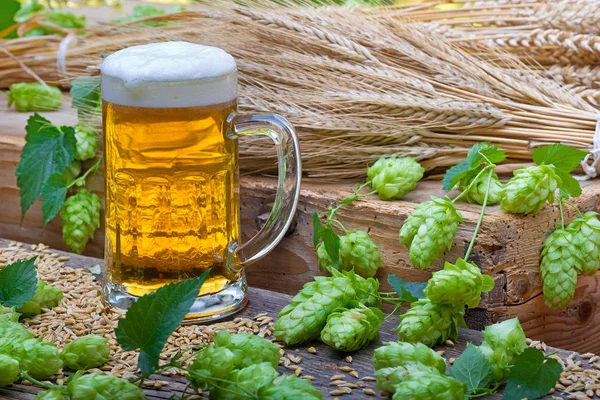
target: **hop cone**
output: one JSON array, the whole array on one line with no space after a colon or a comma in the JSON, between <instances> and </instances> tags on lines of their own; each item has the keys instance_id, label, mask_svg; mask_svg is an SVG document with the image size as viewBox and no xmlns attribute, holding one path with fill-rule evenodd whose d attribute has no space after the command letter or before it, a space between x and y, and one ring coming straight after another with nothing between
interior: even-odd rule
<instances>
[{"instance_id":1,"label":"hop cone","mask_svg":"<svg viewBox=\"0 0 600 400\"><path fill-rule=\"evenodd\" d=\"M71 400L88 400L92 399L99 400L109 400L113 399L126 400L142 400L145 398L142 390L138 387L124 379L112 375L108 375L101 373L94 373L85 375L76 375L68 381L68 392Z\"/></svg>"},{"instance_id":2,"label":"hop cone","mask_svg":"<svg viewBox=\"0 0 600 400\"><path fill-rule=\"evenodd\" d=\"M396 388L393 400L463 400L467 389L466 384L458 382L457 380L449 376L434 374L415 376L405 380L398 384Z\"/></svg>"},{"instance_id":3,"label":"hop cone","mask_svg":"<svg viewBox=\"0 0 600 400\"><path fill-rule=\"evenodd\" d=\"M443 270L433 273L432 277L428 282L427 286L424 291L425 295L434 303L443 304L457 304L462 303L471 308L477 307L480 301L481 293L490 291L494 286L494 282L492 278L487 275L482 274L480 269L475 264L467 262L460 257L455 264L446 262Z\"/></svg>"},{"instance_id":4,"label":"hop cone","mask_svg":"<svg viewBox=\"0 0 600 400\"><path fill-rule=\"evenodd\" d=\"M43 280L37 280L37 288L33 298L22 306L18 311L27 317L28 317L40 314L42 308L49 309L57 306L63 297L63 293L60 289L47 285Z\"/></svg>"},{"instance_id":5,"label":"hop cone","mask_svg":"<svg viewBox=\"0 0 600 400\"><path fill-rule=\"evenodd\" d=\"M483 343L479 348L488 359L492 367L492 373L494 381L499 382L507 378L510 371L509 367L512 366L517 357L527 348L526 337L517 317L489 326L487 326L482 333L483 337Z\"/></svg>"},{"instance_id":6,"label":"hop cone","mask_svg":"<svg viewBox=\"0 0 600 400\"><path fill-rule=\"evenodd\" d=\"M12 84L8 93L8 108L14 103L16 110L20 112L41 111L52 111L57 109L61 106L63 99L63 95L60 89L56 87L42 85L41 83L36 82L34 83L20 83Z\"/></svg>"},{"instance_id":7,"label":"hop cone","mask_svg":"<svg viewBox=\"0 0 600 400\"><path fill-rule=\"evenodd\" d=\"M20 378L20 368L18 360L4 354L0 354L0 387L8 385L16 381Z\"/></svg>"},{"instance_id":8,"label":"hop cone","mask_svg":"<svg viewBox=\"0 0 600 400\"><path fill-rule=\"evenodd\" d=\"M57 388L46 391L40 392L39 392L35 398L35 400L64 400L65 398L63 394L62 389L58 388Z\"/></svg>"},{"instance_id":9,"label":"hop cone","mask_svg":"<svg viewBox=\"0 0 600 400\"><path fill-rule=\"evenodd\" d=\"M75 127L76 149L75 155L75 159L83 161L94 158L98 141L96 132L88 125L84 123L78 123Z\"/></svg>"},{"instance_id":10,"label":"hop cone","mask_svg":"<svg viewBox=\"0 0 600 400\"><path fill-rule=\"evenodd\" d=\"M478 177L469 190L465 195L465 199L472 204L474 203L482 205L484 201L486 190L487 190L488 174L484 173ZM502 199L504 189L496 173L493 173L488 196L487 205L499 204ZM460 190L466 189L466 186L461 186Z\"/></svg>"},{"instance_id":11,"label":"hop cone","mask_svg":"<svg viewBox=\"0 0 600 400\"><path fill-rule=\"evenodd\" d=\"M231 381L226 383L222 382L210 389L210 399L225 400L254 399L259 389L268 385L279 375L276 369L269 363L259 363L240 369L234 371L227 379Z\"/></svg>"},{"instance_id":12,"label":"hop cone","mask_svg":"<svg viewBox=\"0 0 600 400\"><path fill-rule=\"evenodd\" d=\"M418 363L411 363L394 367L389 367L376 370L375 375L377 379L376 388L384 392L394 393L397 385L406 380L426 375L439 375L439 371L435 368Z\"/></svg>"},{"instance_id":13,"label":"hop cone","mask_svg":"<svg viewBox=\"0 0 600 400\"><path fill-rule=\"evenodd\" d=\"M62 368L63 364L60 358L56 344L42 341L40 338L31 338L15 344L9 355L19 361L21 371L27 371L33 378L40 379L45 379L57 373Z\"/></svg>"},{"instance_id":14,"label":"hop cone","mask_svg":"<svg viewBox=\"0 0 600 400\"><path fill-rule=\"evenodd\" d=\"M109 360L110 349L107 343L107 339L99 335L93 334L75 339L66 345L60 354L61 359L66 367L75 371L80 370L84 370L101 366Z\"/></svg>"},{"instance_id":15,"label":"hop cone","mask_svg":"<svg viewBox=\"0 0 600 400\"><path fill-rule=\"evenodd\" d=\"M308 400L321 400L323 397L322 393L312 385L311 381L300 378L294 375L289 376L283 375L276 378L269 384L263 387L258 390L258 397L262 400L293 400L297 399Z\"/></svg>"},{"instance_id":16,"label":"hop cone","mask_svg":"<svg viewBox=\"0 0 600 400\"><path fill-rule=\"evenodd\" d=\"M573 232L573 240L583 253L583 257L581 273L587 276L592 276L597 272L600 265L600 221L598 220L596 212L586 212L583 217L574 220L568 225L568 230Z\"/></svg>"},{"instance_id":17,"label":"hop cone","mask_svg":"<svg viewBox=\"0 0 600 400\"><path fill-rule=\"evenodd\" d=\"M0 338L8 338L16 340L23 341L27 339L33 338L33 334L32 334L22 325L12 320L8 319L0 320ZM19 318L17 313L11 313L11 319L15 314ZM2 347L0 344L0 352L3 352Z\"/></svg>"},{"instance_id":18,"label":"hop cone","mask_svg":"<svg viewBox=\"0 0 600 400\"><path fill-rule=\"evenodd\" d=\"M69 249L79 254L82 253L88 240L92 238L95 231L100 225L100 213L101 205L100 200L97 195L92 193L81 187L76 194L68 198L63 205L60 212L62 222L63 238Z\"/></svg>"},{"instance_id":19,"label":"hop cone","mask_svg":"<svg viewBox=\"0 0 600 400\"><path fill-rule=\"evenodd\" d=\"M448 305L437 304L433 303L427 298L422 298L412 304L410 308L407 312L400 316L400 323L397 329L400 341L415 343L419 342L430 347L443 342L450 337L456 338L458 334L458 327L467 327L464 318L464 304Z\"/></svg>"},{"instance_id":20,"label":"hop cone","mask_svg":"<svg viewBox=\"0 0 600 400\"><path fill-rule=\"evenodd\" d=\"M539 212L545 205L547 201L553 204L554 200L554 193L561 181L552 166L545 165L525 167L515 171L514 175L504 187L504 195L502 199L501 206L502 210L511 213L529 214Z\"/></svg>"},{"instance_id":21,"label":"hop cone","mask_svg":"<svg viewBox=\"0 0 600 400\"><path fill-rule=\"evenodd\" d=\"M374 278L364 278L351 271L341 271L343 272L334 271L333 273L334 277L345 277L350 280L352 286L356 293L355 303L360 303L368 307L379 307L382 301L378 291L379 289L379 281ZM344 306L348 306L351 304L347 304Z\"/></svg>"},{"instance_id":22,"label":"hop cone","mask_svg":"<svg viewBox=\"0 0 600 400\"><path fill-rule=\"evenodd\" d=\"M355 231L340 237L340 269L347 271L353 269L359 275L363 277L370 277L374 276L379 268L383 267L383 263L378 248L365 231Z\"/></svg>"},{"instance_id":23,"label":"hop cone","mask_svg":"<svg viewBox=\"0 0 600 400\"><path fill-rule=\"evenodd\" d=\"M372 188L376 190L381 200L400 199L410 191L415 188L417 183L423 176L424 170L418 162L413 158L397 158L393 157L387 159L381 158L371 167L368 169L367 174L371 182Z\"/></svg>"},{"instance_id":24,"label":"hop cone","mask_svg":"<svg viewBox=\"0 0 600 400\"><path fill-rule=\"evenodd\" d=\"M264 338L247 333L231 334L225 330L218 332L214 339L215 346L222 347L229 349L234 354L234 369L243 368L257 363L267 362L275 368L278 364L281 357L279 347Z\"/></svg>"},{"instance_id":25,"label":"hop cone","mask_svg":"<svg viewBox=\"0 0 600 400\"><path fill-rule=\"evenodd\" d=\"M337 309L345 306L356 297L356 292L350 279L345 276L340 277L324 278L305 285L303 289L292 299L292 303L280 310L279 317L274 326L274 335L278 340L282 340L288 345L299 344L317 338L325 325L329 315Z\"/></svg>"},{"instance_id":26,"label":"hop cone","mask_svg":"<svg viewBox=\"0 0 600 400\"><path fill-rule=\"evenodd\" d=\"M400 230L400 240L409 250L410 259L413 266L420 269L424 269L428 267L443 253L445 249L450 249L454 235L456 234L458 223L462 221L462 215L454 206L449 198L442 199L432 196L432 200L421 204L411 213Z\"/></svg>"},{"instance_id":27,"label":"hop cone","mask_svg":"<svg viewBox=\"0 0 600 400\"><path fill-rule=\"evenodd\" d=\"M76 160L74 160L64 172L63 174L67 185L71 184L79 175L81 171L82 166L80 161Z\"/></svg>"},{"instance_id":28,"label":"hop cone","mask_svg":"<svg viewBox=\"0 0 600 400\"><path fill-rule=\"evenodd\" d=\"M383 346L376 349L373 358L373 365L376 370L410 364L418 363L436 369L439 373L444 374L446 370L446 363L444 358L428 347L421 343L393 342L386 342Z\"/></svg>"},{"instance_id":29,"label":"hop cone","mask_svg":"<svg viewBox=\"0 0 600 400\"><path fill-rule=\"evenodd\" d=\"M321 242L316 246L316 251L318 259L318 265L320 270L324 273L330 273L330 269L334 268L334 264L332 259L329 256L323 242Z\"/></svg>"},{"instance_id":30,"label":"hop cone","mask_svg":"<svg viewBox=\"0 0 600 400\"><path fill-rule=\"evenodd\" d=\"M379 338L379 328L384 320L384 315L382 311L376 308L359 307L332 313L327 319L327 323L321 333L321 340L326 344L336 350L347 352L353 352L365 348L370 343Z\"/></svg>"},{"instance_id":31,"label":"hop cone","mask_svg":"<svg viewBox=\"0 0 600 400\"><path fill-rule=\"evenodd\" d=\"M188 379L196 389L200 389L205 390L211 386L211 378L215 378L222 379L228 377L230 373L234 370L234 365L235 357L232 351L224 347L217 347L213 342L197 353L196 359L188 369L189 371Z\"/></svg>"},{"instance_id":32,"label":"hop cone","mask_svg":"<svg viewBox=\"0 0 600 400\"><path fill-rule=\"evenodd\" d=\"M575 240L575 233L570 229L557 229L545 240L541 251L540 270L543 285L544 301L547 306L552 309L558 309L565 308L571 301L574 295L578 271L582 270L584 256L580 248Z\"/></svg>"}]
</instances>

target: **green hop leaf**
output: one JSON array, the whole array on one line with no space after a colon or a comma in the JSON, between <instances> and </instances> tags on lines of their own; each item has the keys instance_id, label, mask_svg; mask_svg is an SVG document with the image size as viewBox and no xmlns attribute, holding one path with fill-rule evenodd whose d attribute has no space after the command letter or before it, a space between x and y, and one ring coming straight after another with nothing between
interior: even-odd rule
<instances>
[{"instance_id":1,"label":"green hop leaf","mask_svg":"<svg viewBox=\"0 0 600 400\"><path fill-rule=\"evenodd\" d=\"M36 113L28 119L26 129L27 133L25 138L26 142L16 171L17 183L20 189L21 205L21 220L32 204L41 196L46 183L53 174L63 174L74 159L75 145L74 129L70 127L61 127L53 126L50 122Z\"/></svg>"},{"instance_id":2,"label":"green hop leaf","mask_svg":"<svg viewBox=\"0 0 600 400\"><path fill-rule=\"evenodd\" d=\"M559 379L563 369L559 363L553 359L545 359L543 353L536 349L532 348L527 348L523 352L516 360L510 372L507 385L504 392L503 399L536 399L544 396L549 390L553 388Z\"/></svg>"},{"instance_id":3,"label":"green hop leaf","mask_svg":"<svg viewBox=\"0 0 600 400\"><path fill-rule=\"evenodd\" d=\"M63 95L60 89L56 87L44 85L40 83L37 82L33 83L16 83L11 85L8 94L8 108L15 104L15 109L20 112L43 111L53 111L57 109L62 105L63 99Z\"/></svg>"},{"instance_id":4,"label":"green hop leaf","mask_svg":"<svg viewBox=\"0 0 600 400\"><path fill-rule=\"evenodd\" d=\"M537 213L545 206L546 202L553 203L555 198L554 193L560 186L562 182L560 178L557 174L553 166L543 165L538 166L530 166L514 171L513 176L504 187L504 196L501 203L502 210L509 213L529 214Z\"/></svg>"},{"instance_id":5,"label":"green hop leaf","mask_svg":"<svg viewBox=\"0 0 600 400\"><path fill-rule=\"evenodd\" d=\"M427 285L427 282L407 282L393 274L389 274L388 277L388 282L401 299L406 302L412 302L416 301L421 298L425 297L424 290Z\"/></svg>"},{"instance_id":6,"label":"green hop leaf","mask_svg":"<svg viewBox=\"0 0 600 400\"><path fill-rule=\"evenodd\" d=\"M36 396L34 400L63 400L65 399L62 388L54 388L56 389L51 389L47 391L39 392Z\"/></svg>"},{"instance_id":7,"label":"green hop leaf","mask_svg":"<svg viewBox=\"0 0 600 400\"><path fill-rule=\"evenodd\" d=\"M451 304L464 303L470 308L478 307L480 301L481 293L490 291L494 286L494 281L490 276L482 274L478 266L472 263L466 262L463 258L458 258L455 265L446 261L443 270L434 272L424 291L425 295L434 303L441 304Z\"/></svg>"},{"instance_id":8,"label":"green hop leaf","mask_svg":"<svg viewBox=\"0 0 600 400\"><path fill-rule=\"evenodd\" d=\"M21 4L18 0L4 0L2 4L0 15L0 32L11 26L17 21L13 19L19 11ZM18 37L14 31L9 34L3 37L8 39Z\"/></svg>"},{"instance_id":9,"label":"green hop leaf","mask_svg":"<svg viewBox=\"0 0 600 400\"><path fill-rule=\"evenodd\" d=\"M316 246L316 250L317 256L319 269L324 273L330 273L331 269L335 267L332 259L330 258L328 253L323 242L321 242Z\"/></svg>"},{"instance_id":10,"label":"green hop leaf","mask_svg":"<svg viewBox=\"0 0 600 400\"><path fill-rule=\"evenodd\" d=\"M96 132L92 128L92 127L84 123L78 123L75 127L76 148L75 157L78 160L84 161L95 157L96 150L98 142L98 136Z\"/></svg>"},{"instance_id":11,"label":"green hop leaf","mask_svg":"<svg viewBox=\"0 0 600 400\"><path fill-rule=\"evenodd\" d=\"M38 279L37 286L34 296L26 303L17 310L20 313L27 317L35 316L41 313L42 309L50 309L56 307L63 297L63 292L59 289L46 284L47 283Z\"/></svg>"},{"instance_id":12,"label":"green hop leaf","mask_svg":"<svg viewBox=\"0 0 600 400\"><path fill-rule=\"evenodd\" d=\"M367 172L367 174L371 183L371 187L377 191L380 199L385 200L399 199L415 188L419 180L423 177L424 169L414 158L406 157L408 158L385 158L381 157Z\"/></svg>"},{"instance_id":13,"label":"green hop leaf","mask_svg":"<svg viewBox=\"0 0 600 400\"><path fill-rule=\"evenodd\" d=\"M320 238L322 238L325 249L329 257L332 261L334 267L338 267L337 266L339 262L340 237L335 233L331 226L327 225L328 226L322 226L319 230L319 234Z\"/></svg>"},{"instance_id":14,"label":"green hop leaf","mask_svg":"<svg viewBox=\"0 0 600 400\"><path fill-rule=\"evenodd\" d=\"M101 114L101 108L102 102L101 98L100 77L82 76L71 81L71 86L70 93L73 97L72 106L77 109L79 121L83 121L90 123L99 115Z\"/></svg>"},{"instance_id":15,"label":"green hop leaf","mask_svg":"<svg viewBox=\"0 0 600 400\"><path fill-rule=\"evenodd\" d=\"M340 351L349 352L357 351L366 347L373 341L378 340L379 336L379 328L384 320L384 314L380 309L361 306L350 309L344 309L333 313L328 316L326 325L321 332L321 340L326 344L332 348Z\"/></svg>"},{"instance_id":16,"label":"green hop leaf","mask_svg":"<svg viewBox=\"0 0 600 400\"><path fill-rule=\"evenodd\" d=\"M420 342L430 347L442 343L450 337L457 338L458 334L458 328L467 326L464 320L464 304L445 305L432 303L429 299L424 298L412 303L410 309L400 316L400 323L397 329L399 340L414 343Z\"/></svg>"},{"instance_id":17,"label":"green hop leaf","mask_svg":"<svg viewBox=\"0 0 600 400\"><path fill-rule=\"evenodd\" d=\"M456 233L459 222L463 220L462 215L455 207L451 200L447 196L443 199L432 196L432 200L427 202L421 203L407 218L400 231L400 240L409 250L410 261L414 268L424 269L429 267L445 250L451 248L453 239Z\"/></svg>"},{"instance_id":18,"label":"green hop leaf","mask_svg":"<svg viewBox=\"0 0 600 400\"><path fill-rule=\"evenodd\" d=\"M464 352L458 357L450 368L449 375L456 379L458 381L466 384L468 389L472 390L480 388L487 388L490 383L491 377L491 366L489 361L478 348L470 343L468 343Z\"/></svg>"},{"instance_id":19,"label":"green hop leaf","mask_svg":"<svg viewBox=\"0 0 600 400\"><path fill-rule=\"evenodd\" d=\"M323 398L323 394L313 386L310 380L300 378L294 375L289 376L281 375L265 386L259 388L257 394L259 399L266 400L289 400L293 399L312 400L320 400Z\"/></svg>"},{"instance_id":20,"label":"green hop leaf","mask_svg":"<svg viewBox=\"0 0 600 400\"><path fill-rule=\"evenodd\" d=\"M452 167L447 171L442 181L445 191L449 191L458 185L464 189L472 182L485 166L491 163L498 163L502 161L506 158L506 154L495 145L491 145L487 142L481 143L477 143L470 148L467 155L467 159Z\"/></svg>"},{"instance_id":21,"label":"green hop leaf","mask_svg":"<svg viewBox=\"0 0 600 400\"><path fill-rule=\"evenodd\" d=\"M71 400L108 399L131 400L141 400L145 399L142 389L138 387L126 380L115 376L101 373L95 373L84 375L77 373L69 380L67 388Z\"/></svg>"},{"instance_id":22,"label":"green hop leaf","mask_svg":"<svg viewBox=\"0 0 600 400\"><path fill-rule=\"evenodd\" d=\"M556 229L544 242L542 248L540 257L540 271L542 282L545 304L552 309L558 309L565 308L571 301L574 295L577 278L577 274L583 271L583 264L585 257L582 250L581 242L581 238L578 237L577 232L570 229Z\"/></svg>"},{"instance_id":23,"label":"green hop leaf","mask_svg":"<svg viewBox=\"0 0 600 400\"><path fill-rule=\"evenodd\" d=\"M77 16L70 12L62 10L47 10L42 12L45 16L42 21L49 24L55 25L62 28L75 29L85 28L85 16ZM38 26L24 33L24 36L41 36L62 33L56 29L46 26Z\"/></svg>"},{"instance_id":24,"label":"green hop leaf","mask_svg":"<svg viewBox=\"0 0 600 400\"><path fill-rule=\"evenodd\" d=\"M317 248L320 240L320 230L322 226L319 215L315 210L312 215L313 225L313 243L315 247L316 248Z\"/></svg>"},{"instance_id":25,"label":"green hop leaf","mask_svg":"<svg viewBox=\"0 0 600 400\"><path fill-rule=\"evenodd\" d=\"M596 212L586 212L583 216L574 220L568 225L567 230L573 233L573 242L582 252L583 258L582 263L581 274L588 276L592 276L596 274L600 265L600 223Z\"/></svg>"},{"instance_id":26,"label":"green hop leaf","mask_svg":"<svg viewBox=\"0 0 600 400\"><path fill-rule=\"evenodd\" d=\"M444 358L428 347L421 343L395 342L384 342L384 346L378 348L374 351L373 360L373 365L376 370L387 368L391 368L402 365L414 364L418 363L435 369L441 374L445 374L446 368L446 363Z\"/></svg>"},{"instance_id":27,"label":"green hop leaf","mask_svg":"<svg viewBox=\"0 0 600 400\"><path fill-rule=\"evenodd\" d=\"M83 370L99 367L109 360L110 349L107 343L108 339L96 334L92 334L86 336L77 338L66 345L60 354L60 358L63 360L64 366L74 371Z\"/></svg>"},{"instance_id":28,"label":"green hop leaf","mask_svg":"<svg viewBox=\"0 0 600 400\"><path fill-rule=\"evenodd\" d=\"M513 364L517 356L519 355L527 348L526 337L517 317L502 322L487 326L482 333L483 337L483 342L479 349L488 360L491 367L491 373L492 382L501 382L505 380L508 375L510 368Z\"/></svg>"},{"instance_id":29,"label":"green hop leaf","mask_svg":"<svg viewBox=\"0 0 600 400\"><path fill-rule=\"evenodd\" d=\"M205 271L200 277L169 284L163 286L156 291L141 297L129 308L125 317L120 319L115 332L117 340L125 351L140 349L138 366L143 373L152 373L158 366L159 357L167 339L179 325L189 311L197 296L201 287L208 275L209 271Z\"/></svg>"},{"instance_id":30,"label":"green hop leaf","mask_svg":"<svg viewBox=\"0 0 600 400\"><path fill-rule=\"evenodd\" d=\"M5 307L20 307L31 299L35 295L37 282L36 270L34 265L37 255L27 260L17 261L6 266L0 270L0 303Z\"/></svg>"},{"instance_id":31,"label":"green hop leaf","mask_svg":"<svg viewBox=\"0 0 600 400\"><path fill-rule=\"evenodd\" d=\"M0 354L0 387L12 384L12 383L17 381L20 377L20 368L18 360L4 354Z\"/></svg>"},{"instance_id":32,"label":"green hop leaf","mask_svg":"<svg viewBox=\"0 0 600 400\"><path fill-rule=\"evenodd\" d=\"M214 339L215 346L222 347L229 349L234 354L234 368L238 369L247 367L251 365L266 362L277 368L281 356L279 347L267 340L258 336L246 333L232 334L224 330L218 332Z\"/></svg>"},{"instance_id":33,"label":"green hop leaf","mask_svg":"<svg viewBox=\"0 0 600 400\"><path fill-rule=\"evenodd\" d=\"M65 201L67 190L67 182L65 176L57 173L50 176L43 188L42 193L43 204L42 209L44 217L44 226L49 222L57 215ZM70 171L69 167L66 171Z\"/></svg>"},{"instance_id":34,"label":"green hop leaf","mask_svg":"<svg viewBox=\"0 0 600 400\"><path fill-rule=\"evenodd\" d=\"M438 370L430 366L426 366L420 363L411 363L392 367L388 367L376 370L375 375L377 379L376 388L384 392L395 393L397 385L409 379L413 379L418 377L432 375L440 375Z\"/></svg>"},{"instance_id":35,"label":"green hop leaf","mask_svg":"<svg viewBox=\"0 0 600 400\"><path fill-rule=\"evenodd\" d=\"M533 153L533 160L539 165L553 165L557 171L561 171L568 174L574 170L578 166L588 153L572 147L560 144L554 144L535 149Z\"/></svg>"},{"instance_id":36,"label":"green hop leaf","mask_svg":"<svg viewBox=\"0 0 600 400\"><path fill-rule=\"evenodd\" d=\"M63 238L69 249L79 254L82 253L89 239L93 238L94 233L100 226L100 215L101 205L99 197L95 194L88 191L84 188L80 188L75 195L68 198L64 203L60 212L62 223Z\"/></svg>"}]
</instances>

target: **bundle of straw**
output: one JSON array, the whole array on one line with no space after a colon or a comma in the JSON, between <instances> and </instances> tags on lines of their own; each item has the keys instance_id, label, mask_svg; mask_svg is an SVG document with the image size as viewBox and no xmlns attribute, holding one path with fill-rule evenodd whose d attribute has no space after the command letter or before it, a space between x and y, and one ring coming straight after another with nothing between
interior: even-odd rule
<instances>
[{"instance_id":1,"label":"bundle of straw","mask_svg":"<svg viewBox=\"0 0 600 400\"><path fill-rule=\"evenodd\" d=\"M504 67L479 59L442 38L431 35L423 27L383 13L375 20L369 12L331 7L318 9L268 6L252 7L226 2L218 6L200 5L190 11L152 19L169 19L178 23L160 28L139 27L134 24L109 27L72 40L60 38L25 38L2 43L0 50L0 86L27 77L18 62L25 64L45 80L57 80L57 55L61 42L65 61L61 76L65 81L82 74L96 73L103 55L131 45L168 40L183 40L222 47L237 58L241 83L240 108L242 112L277 112L290 119L299 132L305 171L309 177L331 180L364 177L365 167L383 155L414 156L429 170L456 164L474 142L486 140L499 144L508 153L510 168L530 160L531 148L543 144L561 142L588 150L592 147L596 117L595 111L579 97L568 93L553 81L542 77L507 73ZM264 140L247 140L240 143L244 170L255 172L275 172L271 144Z\"/></svg>"}]
</instances>

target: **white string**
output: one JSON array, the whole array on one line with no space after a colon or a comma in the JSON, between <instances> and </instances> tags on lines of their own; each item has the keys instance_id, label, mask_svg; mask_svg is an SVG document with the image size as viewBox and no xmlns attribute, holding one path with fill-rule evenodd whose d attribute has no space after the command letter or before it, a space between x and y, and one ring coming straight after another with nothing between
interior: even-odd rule
<instances>
[{"instance_id":1,"label":"white string","mask_svg":"<svg viewBox=\"0 0 600 400\"><path fill-rule=\"evenodd\" d=\"M57 55L56 68L60 76L66 72L66 57L69 44L72 39L76 36L70 32L67 36L62 39L58 48Z\"/></svg>"},{"instance_id":2,"label":"white string","mask_svg":"<svg viewBox=\"0 0 600 400\"><path fill-rule=\"evenodd\" d=\"M597 177L600 172L600 112L597 116L597 121L595 131L593 138L593 146L592 150L584 159L581 163L581 166L585 173L586 174L575 178L582 181ZM593 161L591 165L587 164L591 156Z\"/></svg>"}]
</instances>

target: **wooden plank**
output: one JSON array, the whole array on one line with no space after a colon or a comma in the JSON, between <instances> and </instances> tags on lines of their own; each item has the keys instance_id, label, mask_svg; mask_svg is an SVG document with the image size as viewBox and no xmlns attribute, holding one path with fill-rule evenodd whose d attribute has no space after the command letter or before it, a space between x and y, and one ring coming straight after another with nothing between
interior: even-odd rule
<instances>
[{"instance_id":1,"label":"wooden plank","mask_svg":"<svg viewBox=\"0 0 600 400\"><path fill-rule=\"evenodd\" d=\"M318 341L286 350L296 356L302 356L304 360L298 365L304 369L302 374L314 376L313 384L325 394L334 388L329 385L331 375L341 373L340 367L351 366L359 373L359 380L347 375L345 379L349 382L359 382L363 376L373 376L374 372L372 364L373 351L384 342L397 340L397 335L395 331L398 321L395 316L388 319L380 329L380 341L371 345L366 349L352 354L352 363L345 361L346 354L335 351ZM261 312L265 312L275 319L280 309L289 303L290 296L257 288L250 288L250 300L247 307L235 316L251 318ZM454 347L444 346L437 346L434 350L444 350L444 356L447 360L458 357L469 342L479 345L482 339L480 332L466 329L461 329ZM173 393L181 393L185 385L185 381L181 376L169 377L161 376L155 378L170 382L170 384L159 389L145 390L148 399L166 399ZM34 398L37 388L20 384L15 384L0 389L0 399L20 399L29 400ZM63 264L75 268L84 268L103 263L100 259L57 251L60 255L66 255L71 258ZM361 390L355 389L351 395L345 395L341 399L362 399L366 397ZM10 240L0 239L0 249L8 247ZM564 359L569 353L562 350L550 349L548 351L557 351ZM280 365L279 369L281 373L290 375L291 371ZM488 399L501 399L501 391L493 396L484 397ZM312 354L307 351L308 346L313 346L317 350L317 354ZM374 382L365 382L368 388L374 388Z\"/></svg>"}]
</instances>

